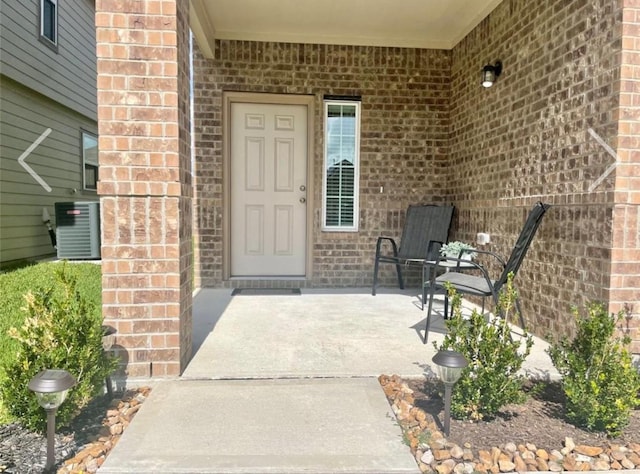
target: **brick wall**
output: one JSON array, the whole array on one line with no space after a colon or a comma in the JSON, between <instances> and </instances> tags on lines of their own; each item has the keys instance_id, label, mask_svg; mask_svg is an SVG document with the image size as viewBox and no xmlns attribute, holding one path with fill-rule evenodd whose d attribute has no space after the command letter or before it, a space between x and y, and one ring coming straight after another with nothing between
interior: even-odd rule
<instances>
[{"instance_id":1,"label":"brick wall","mask_svg":"<svg viewBox=\"0 0 640 474\"><path fill-rule=\"evenodd\" d=\"M194 63L195 88L194 107L196 153L196 221L198 248L196 267L196 284L203 286L229 286L222 278L223 235L222 230L223 186L222 165L222 91L237 91L291 94L310 94L315 96L315 148L311 163L314 179L314 224L312 253L314 263L312 279L306 282L281 282L275 281L233 282L237 285L354 286L371 286L376 238L382 233L399 237L406 207L413 203L443 202L446 185L440 178L444 159L448 153L448 120L450 51L342 46L285 44L233 41L216 41L215 59L206 59L196 52ZM326 233L320 231L323 148L322 99L325 94L362 96L361 128L360 233ZM395 284L391 268L382 271L382 283Z\"/></svg>"},{"instance_id":2,"label":"brick wall","mask_svg":"<svg viewBox=\"0 0 640 474\"><path fill-rule=\"evenodd\" d=\"M609 297L611 311L624 310L627 317L623 328L634 341L634 353L640 353L640 154L638 137L640 133L640 89L637 78L640 73L640 7L636 1L624 0L623 23L619 25L623 51L620 56L620 68L619 81L615 83L614 88L620 95L619 106L613 110L618 120L618 163L615 174L615 184L611 265L611 287Z\"/></svg>"},{"instance_id":3,"label":"brick wall","mask_svg":"<svg viewBox=\"0 0 640 474\"><path fill-rule=\"evenodd\" d=\"M103 311L105 322L117 328L115 348L123 363L123 374L131 377L170 376L178 375L185 366L191 351L191 204L188 57L188 2L169 0L140 2L117 0L98 0L96 4L100 181L98 189L102 207Z\"/></svg>"},{"instance_id":4,"label":"brick wall","mask_svg":"<svg viewBox=\"0 0 640 474\"><path fill-rule=\"evenodd\" d=\"M527 210L538 199L554 205L546 217L517 279L524 302L524 310L530 328L539 334L570 334L574 329L569 306L611 299L611 310L618 310L624 302L635 303L638 310L638 179L636 142L621 135L636 133L632 128L637 112L628 120L628 107L633 101L633 70L622 68L624 76L619 84L620 34L619 23L621 11L614 1L602 0L589 2L559 0L545 2L505 1L452 50L451 152L449 166L450 199L461 209L456 237L471 241L478 231L492 234L491 248L506 254L515 240ZM482 65L500 59L504 70L493 88L482 89L479 78ZM615 160L601 143L617 149L623 159L637 164L621 167L598 184L598 180ZM629 90L630 97L621 96L623 105L618 109L618 90ZM638 59L631 55L629 65ZM619 118L621 136L618 142ZM633 350L640 352L637 342Z\"/></svg>"}]
</instances>

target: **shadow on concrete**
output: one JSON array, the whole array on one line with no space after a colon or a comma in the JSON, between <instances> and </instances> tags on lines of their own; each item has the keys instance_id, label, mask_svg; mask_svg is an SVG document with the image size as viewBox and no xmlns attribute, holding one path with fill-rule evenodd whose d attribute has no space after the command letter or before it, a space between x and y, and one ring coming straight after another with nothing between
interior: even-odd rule
<instances>
[{"instance_id":1,"label":"shadow on concrete","mask_svg":"<svg viewBox=\"0 0 640 474\"><path fill-rule=\"evenodd\" d=\"M213 289L208 288L199 290L193 298L192 341L192 359L200 348L207 337L213 330L232 299L232 289Z\"/></svg>"}]
</instances>

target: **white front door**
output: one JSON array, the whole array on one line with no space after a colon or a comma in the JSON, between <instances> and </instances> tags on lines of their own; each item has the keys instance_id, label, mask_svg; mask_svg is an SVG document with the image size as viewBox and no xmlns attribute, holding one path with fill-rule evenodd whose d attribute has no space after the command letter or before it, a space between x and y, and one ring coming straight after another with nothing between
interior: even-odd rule
<instances>
[{"instance_id":1,"label":"white front door","mask_svg":"<svg viewBox=\"0 0 640 474\"><path fill-rule=\"evenodd\" d=\"M231 259L231 277L288 276L305 276L306 249L307 107L302 105L261 104L234 102L231 106L230 133L231 212L230 219Z\"/></svg>"}]
</instances>

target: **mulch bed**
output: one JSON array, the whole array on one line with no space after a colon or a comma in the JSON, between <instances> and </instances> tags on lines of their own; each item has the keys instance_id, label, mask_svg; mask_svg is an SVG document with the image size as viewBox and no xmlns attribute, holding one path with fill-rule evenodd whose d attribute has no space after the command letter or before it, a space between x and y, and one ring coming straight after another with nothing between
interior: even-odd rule
<instances>
[{"instance_id":1,"label":"mulch bed","mask_svg":"<svg viewBox=\"0 0 640 474\"><path fill-rule=\"evenodd\" d=\"M489 449L509 441L519 444L530 443L547 450L561 449L566 436L572 438L577 445L585 445L605 447L610 443L625 444L633 442L640 443L640 410L633 410L630 423L619 438L611 439L602 433L586 431L571 424L565 417L564 406L565 397L560 383L541 383L543 389L528 398L525 404L506 406L495 420L477 422L473 423L452 419L449 440L461 445L468 443L477 449ZM415 405L423 410L434 419L443 420L444 407L439 384L420 380L406 380L409 387L414 391ZM530 384L525 390L531 389Z\"/></svg>"},{"instance_id":2,"label":"mulch bed","mask_svg":"<svg viewBox=\"0 0 640 474\"><path fill-rule=\"evenodd\" d=\"M56 431L55 453L57 474L96 472L114 447L150 392L150 388L144 387L138 389L114 393L114 399L105 395L95 398L77 415L69 426ZM33 432L17 423L0 426L0 473L13 474L42 474L46 461L46 438L43 434Z\"/></svg>"}]
</instances>

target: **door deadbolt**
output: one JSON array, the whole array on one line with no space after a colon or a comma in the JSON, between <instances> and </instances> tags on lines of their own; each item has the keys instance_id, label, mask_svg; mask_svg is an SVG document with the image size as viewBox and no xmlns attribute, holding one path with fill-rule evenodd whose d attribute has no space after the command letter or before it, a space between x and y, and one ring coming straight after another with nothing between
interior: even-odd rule
<instances>
[{"instance_id":1,"label":"door deadbolt","mask_svg":"<svg viewBox=\"0 0 640 474\"><path fill-rule=\"evenodd\" d=\"M306 189L305 185L301 185L299 189L301 190L299 191L305 191Z\"/></svg>"},{"instance_id":2,"label":"door deadbolt","mask_svg":"<svg viewBox=\"0 0 640 474\"><path fill-rule=\"evenodd\" d=\"M304 203L306 202L306 198L302 197L299 199L300 203Z\"/></svg>"}]
</instances>

